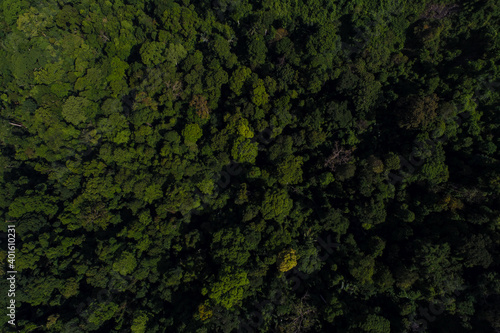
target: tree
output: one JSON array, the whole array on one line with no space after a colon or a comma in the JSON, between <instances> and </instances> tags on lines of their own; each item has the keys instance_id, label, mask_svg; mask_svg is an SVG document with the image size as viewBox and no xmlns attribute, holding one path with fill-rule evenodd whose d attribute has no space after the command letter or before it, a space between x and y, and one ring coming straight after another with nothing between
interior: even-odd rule
<instances>
[{"instance_id":1,"label":"tree","mask_svg":"<svg viewBox=\"0 0 500 333\"><path fill-rule=\"evenodd\" d=\"M202 119L208 119L210 115L210 110L207 104L207 102L206 98L202 95L195 95L191 101L189 105L195 107L196 111L196 114Z\"/></svg>"},{"instance_id":2,"label":"tree","mask_svg":"<svg viewBox=\"0 0 500 333\"><path fill-rule=\"evenodd\" d=\"M390 321L384 317L373 314L368 314L364 319L364 320L359 327L360 328L364 331L366 332L379 333L387 333L391 332L390 325Z\"/></svg>"},{"instance_id":3,"label":"tree","mask_svg":"<svg viewBox=\"0 0 500 333\"><path fill-rule=\"evenodd\" d=\"M252 66L260 65L264 63L266 58L267 48L265 43L262 37L257 35L253 35L255 36L250 42L248 46L248 50Z\"/></svg>"},{"instance_id":4,"label":"tree","mask_svg":"<svg viewBox=\"0 0 500 333\"><path fill-rule=\"evenodd\" d=\"M187 145L195 145L197 140L201 138L203 134L201 129L198 124L194 123L196 124L187 124L184 129L182 133L184 137L184 143Z\"/></svg>"},{"instance_id":5,"label":"tree","mask_svg":"<svg viewBox=\"0 0 500 333\"><path fill-rule=\"evenodd\" d=\"M163 62L164 58L162 53L165 48L164 44L159 42L151 41L152 42L147 42L143 44L140 50L140 53L142 61L145 65L157 65Z\"/></svg>"},{"instance_id":6,"label":"tree","mask_svg":"<svg viewBox=\"0 0 500 333\"><path fill-rule=\"evenodd\" d=\"M176 44L170 43L168 48L166 50L166 59L171 62L174 66L178 66L176 65L187 56L187 52L183 45L181 44Z\"/></svg>"},{"instance_id":7,"label":"tree","mask_svg":"<svg viewBox=\"0 0 500 333\"><path fill-rule=\"evenodd\" d=\"M242 270L235 270L230 267L225 267L220 274L218 280L212 284L209 292L205 287L201 293L208 294L209 298L214 300L215 303L220 305L227 309L230 309L241 301L244 296L244 291L250 282L247 277L247 273Z\"/></svg>"},{"instance_id":8,"label":"tree","mask_svg":"<svg viewBox=\"0 0 500 333\"><path fill-rule=\"evenodd\" d=\"M317 314L317 309L312 305L307 303L307 301L310 297L307 293L292 305L292 310L289 316L285 319L284 323L280 323L279 328L280 332L306 332L311 330L318 321Z\"/></svg>"},{"instance_id":9,"label":"tree","mask_svg":"<svg viewBox=\"0 0 500 333\"><path fill-rule=\"evenodd\" d=\"M289 185L287 184L293 185L302 182L302 171L301 167L303 163L303 159L301 156L295 157L290 154L283 162L278 165L278 181L283 185Z\"/></svg>"},{"instance_id":10,"label":"tree","mask_svg":"<svg viewBox=\"0 0 500 333\"><path fill-rule=\"evenodd\" d=\"M134 333L145 333L147 328L148 316L148 315L141 311L138 315L134 316L133 323L131 327L131 332Z\"/></svg>"},{"instance_id":11,"label":"tree","mask_svg":"<svg viewBox=\"0 0 500 333\"><path fill-rule=\"evenodd\" d=\"M244 66L240 66L234 70L229 81L229 86L232 91L237 95L241 95L242 91L242 89L246 81L250 78L252 71L248 68Z\"/></svg>"},{"instance_id":12,"label":"tree","mask_svg":"<svg viewBox=\"0 0 500 333\"><path fill-rule=\"evenodd\" d=\"M217 232L213 235L213 240L211 246L213 253L213 257L216 262L222 264L240 266L244 265L250 257L250 252L251 248L247 245L247 240L244 235L240 232L239 227L235 229L224 229Z\"/></svg>"},{"instance_id":13,"label":"tree","mask_svg":"<svg viewBox=\"0 0 500 333\"><path fill-rule=\"evenodd\" d=\"M386 169L391 170L398 170L400 167L400 161L399 156L398 156L392 152L387 155L386 156L384 162Z\"/></svg>"},{"instance_id":14,"label":"tree","mask_svg":"<svg viewBox=\"0 0 500 333\"><path fill-rule=\"evenodd\" d=\"M19 17L19 15L29 7L29 2L25 1L7 0L3 2L2 1L2 5L3 15L6 22L9 26L12 26L16 21Z\"/></svg>"},{"instance_id":15,"label":"tree","mask_svg":"<svg viewBox=\"0 0 500 333\"><path fill-rule=\"evenodd\" d=\"M296 266L297 266L297 258L296 251L293 249L286 249L282 251L278 254L277 263L279 272L286 272L292 269Z\"/></svg>"},{"instance_id":16,"label":"tree","mask_svg":"<svg viewBox=\"0 0 500 333\"><path fill-rule=\"evenodd\" d=\"M68 280L65 284L63 289L61 290L61 294L66 298L67 298L78 295L79 291L79 282L73 277L69 279Z\"/></svg>"},{"instance_id":17,"label":"tree","mask_svg":"<svg viewBox=\"0 0 500 333\"><path fill-rule=\"evenodd\" d=\"M109 67L110 69L110 73L107 77L107 80L111 82L116 81L122 80L125 75L126 70L129 68L129 64L118 57L114 56L111 60L111 63Z\"/></svg>"},{"instance_id":18,"label":"tree","mask_svg":"<svg viewBox=\"0 0 500 333\"><path fill-rule=\"evenodd\" d=\"M260 106L265 104L268 103L269 97L269 96L266 91L264 82L262 79L258 79L258 80L253 86L253 90L252 101L256 106Z\"/></svg>"},{"instance_id":19,"label":"tree","mask_svg":"<svg viewBox=\"0 0 500 333\"><path fill-rule=\"evenodd\" d=\"M204 321L212 317L213 316L213 312L210 308L208 302L203 303L205 304L200 304L198 308L198 316L200 319L200 320Z\"/></svg>"},{"instance_id":20,"label":"tree","mask_svg":"<svg viewBox=\"0 0 500 333\"><path fill-rule=\"evenodd\" d=\"M275 219L281 221L289 214L293 206L293 200L289 198L287 192L283 189L279 189L275 190L270 190L266 191L263 203L261 209L264 219L268 220L271 219Z\"/></svg>"},{"instance_id":21,"label":"tree","mask_svg":"<svg viewBox=\"0 0 500 333\"><path fill-rule=\"evenodd\" d=\"M337 178L341 181L351 178L355 175L356 167L354 164L346 164L339 166L339 167L335 175L336 175L336 179Z\"/></svg>"},{"instance_id":22,"label":"tree","mask_svg":"<svg viewBox=\"0 0 500 333\"><path fill-rule=\"evenodd\" d=\"M38 278L32 280L32 284L25 286L25 290L22 295L19 299L19 301L24 302L28 302L34 306L43 305L47 305L51 303L52 297L51 297L55 289L61 289L63 281L59 280L52 276L50 276L43 279Z\"/></svg>"},{"instance_id":23,"label":"tree","mask_svg":"<svg viewBox=\"0 0 500 333\"><path fill-rule=\"evenodd\" d=\"M119 305L113 302L92 302L88 309L89 317L88 315L89 330L95 330L102 326L105 322L113 318L115 314L119 309Z\"/></svg>"},{"instance_id":24,"label":"tree","mask_svg":"<svg viewBox=\"0 0 500 333\"><path fill-rule=\"evenodd\" d=\"M0 2L0 120L0 216L8 227L10 243L0 253L0 260L23 274L15 294L23 314L15 319L19 332L230 332L241 331L324 332L383 332L421 329L426 321L429 331L493 331L500 326L498 265L500 176L498 155L500 144L499 83L500 45L498 0L474 0L455 5L439 1L280 1L218 0L211 2L182 0L58 1L4 0ZM7 266L0 273L12 280ZM448 298L439 304L434 301L441 296ZM0 326L11 318L2 316ZM12 259L16 245L20 254Z\"/></svg>"},{"instance_id":25,"label":"tree","mask_svg":"<svg viewBox=\"0 0 500 333\"><path fill-rule=\"evenodd\" d=\"M334 171L337 166L343 165L348 163L351 161L352 157L353 148L349 149L342 147L339 146L339 142L337 140L333 149L332 152L325 161L324 166L330 168L330 170Z\"/></svg>"},{"instance_id":26,"label":"tree","mask_svg":"<svg viewBox=\"0 0 500 333\"><path fill-rule=\"evenodd\" d=\"M246 138L239 136L235 141L232 148L231 153L233 159L240 163L249 163L254 164L258 153L258 142L253 142Z\"/></svg>"},{"instance_id":27,"label":"tree","mask_svg":"<svg viewBox=\"0 0 500 333\"><path fill-rule=\"evenodd\" d=\"M368 167L375 173L382 173L384 170L384 166L383 162L379 159L372 155L373 156L370 156L367 162L368 162Z\"/></svg>"},{"instance_id":28,"label":"tree","mask_svg":"<svg viewBox=\"0 0 500 333\"><path fill-rule=\"evenodd\" d=\"M250 128L248 120L244 118L242 118L238 120L237 127L238 134L248 139L255 137L253 132Z\"/></svg>"},{"instance_id":29,"label":"tree","mask_svg":"<svg viewBox=\"0 0 500 333\"><path fill-rule=\"evenodd\" d=\"M156 200L161 198L163 196L163 192L161 189L161 184L155 184L148 186L145 191L144 198L145 202L151 203Z\"/></svg>"},{"instance_id":30,"label":"tree","mask_svg":"<svg viewBox=\"0 0 500 333\"><path fill-rule=\"evenodd\" d=\"M44 34L47 28L50 28L53 24L52 16L54 13L51 7L44 7L44 9L40 11L39 9L32 7L28 11L19 16L17 20L17 28L25 33L29 38L36 37L40 35Z\"/></svg>"},{"instance_id":31,"label":"tree","mask_svg":"<svg viewBox=\"0 0 500 333\"><path fill-rule=\"evenodd\" d=\"M434 121L437 116L438 103L439 99L436 94L431 94L433 95L425 96L411 95L401 100L397 105L404 110L398 114L399 118L399 126L408 129L415 129L420 127L425 128Z\"/></svg>"},{"instance_id":32,"label":"tree","mask_svg":"<svg viewBox=\"0 0 500 333\"><path fill-rule=\"evenodd\" d=\"M63 106L62 111L62 115L65 120L70 123L74 125L78 125L79 123L84 122L88 119L88 117L92 115L91 109L91 105L90 101L82 97L78 97L70 96L66 101Z\"/></svg>"},{"instance_id":33,"label":"tree","mask_svg":"<svg viewBox=\"0 0 500 333\"><path fill-rule=\"evenodd\" d=\"M459 254L464 258L464 263L466 267L482 266L484 268L488 268L493 262L493 258L488 250L491 245L491 239L487 235L482 234L478 235L472 235L460 248Z\"/></svg>"},{"instance_id":34,"label":"tree","mask_svg":"<svg viewBox=\"0 0 500 333\"><path fill-rule=\"evenodd\" d=\"M135 255L129 252L125 251L115 263L113 263L113 270L121 274L122 275L127 275L134 271L137 265L137 263Z\"/></svg>"},{"instance_id":35,"label":"tree","mask_svg":"<svg viewBox=\"0 0 500 333\"><path fill-rule=\"evenodd\" d=\"M363 285L373 283L372 278L375 271L375 262L372 256L365 256L361 255L356 258L349 261L349 270L351 274L357 282Z\"/></svg>"}]
</instances>

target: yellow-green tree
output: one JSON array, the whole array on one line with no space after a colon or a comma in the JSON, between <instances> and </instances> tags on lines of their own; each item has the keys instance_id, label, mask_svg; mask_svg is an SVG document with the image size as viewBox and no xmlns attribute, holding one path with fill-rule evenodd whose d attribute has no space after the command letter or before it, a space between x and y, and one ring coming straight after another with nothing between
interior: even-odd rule
<instances>
[{"instance_id":1,"label":"yellow-green tree","mask_svg":"<svg viewBox=\"0 0 500 333\"><path fill-rule=\"evenodd\" d=\"M277 261L278 269L281 272L286 272L292 269L296 266L297 266L297 255L295 250L290 248L291 249L286 249L280 252L278 255Z\"/></svg>"},{"instance_id":2,"label":"yellow-green tree","mask_svg":"<svg viewBox=\"0 0 500 333\"><path fill-rule=\"evenodd\" d=\"M278 179L280 183L284 185L292 184L297 184L302 182L302 171L301 167L303 163L303 158L300 156L296 157L292 156L288 156L283 162L278 165Z\"/></svg>"},{"instance_id":3,"label":"yellow-green tree","mask_svg":"<svg viewBox=\"0 0 500 333\"><path fill-rule=\"evenodd\" d=\"M255 163L255 160L258 154L258 142L251 142L250 140L243 137L239 137L234 144L231 152L233 159L240 163Z\"/></svg>"},{"instance_id":4,"label":"yellow-green tree","mask_svg":"<svg viewBox=\"0 0 500 333\"><path fill-rule=\"evenodd\" d=\"M213 299L218 304L227 309L231 308L243 299L243 294L246 286L250 283L247 277L247 273L242 270L234 270L230 267L226 267L222 272L218 280L212 284L209 291L205 287L202 291L203 295L208 293L209 298Z\"/></svg>"},{"instance_id":5,"label":"yellow-green tree","mask_svg":"<svg viewBox=\"0 0 500 333\"><path fill-rule=\"evenodd\" d=\"M293 205L293 200L289 198L287 192L283 189L278 189L280 190L269 191L265 194L264 201L261 209L264 219L268 220L273 219L281 220L287 216L291 210Z\"/></svg>"},{"instance_id":6,"label":"yellow-green tree","mask_svg":"<svg viewBox=\"0 0 500 333\"><path fill-rule=\"evenodd\" d=\"M122 275L126 275L131 273L136 267L137 266L137 262L135 256L131 253L127 251L123 252L121 256L113 265L113 270L118 272Z\"/></svg>"},{"instance_id":7,"label":"yellow-green tree","mask_svg":"<svg viewBox=\"0 0 500 333\"><path fill-rule=\"evenodd\" d=\"M266 91L264 82L262 79L258 79L258 80L253 86L253 93L251 98L253 103L257 106L260 106L267 103L269 99L269 96Z\"/></svg>"}]
</instances>

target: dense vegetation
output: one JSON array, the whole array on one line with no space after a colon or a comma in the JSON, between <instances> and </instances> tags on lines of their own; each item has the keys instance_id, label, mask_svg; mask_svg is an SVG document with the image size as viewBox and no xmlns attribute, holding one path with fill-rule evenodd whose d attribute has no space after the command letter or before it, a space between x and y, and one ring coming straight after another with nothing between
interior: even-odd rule
<instances>
[{"instance_id":1,"label":"dense vegetation","mask_svg":"<svg viewBox=\"0 0 500 333\"><path fill-rule=\"evenodd\" d=\"M500 118L499 113L500 6L497 0L448 1L364 0L191 1L187 0L3 0L0 4L0 218L17 227L17 327L10 327L4 314L1 318L2 331L39 332L460 332L500 332ZM6 245L2 242L2 287L6 282Z\"/></svg>"}]
</instances>

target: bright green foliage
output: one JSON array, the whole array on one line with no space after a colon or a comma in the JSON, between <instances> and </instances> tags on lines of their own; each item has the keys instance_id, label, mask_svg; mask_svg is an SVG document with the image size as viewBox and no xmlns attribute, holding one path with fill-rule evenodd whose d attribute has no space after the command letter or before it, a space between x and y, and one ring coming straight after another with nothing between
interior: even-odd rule
<instances>
[{"instance_id":1,"label":"bright green foliage","mask_svg":"<svg viewBox=\"0 0 500 333\"><path fill-rule=\"evenodd\" d=\"M65 73L64 68L64 64L62 60L57 61L59 62L50 63L46 64L44 68L37 70L34 74L35 79L38 83L50 85L64 81L64 77Z\"/></svg>"},{"instance_id":2,"label":"bright green foliage","mask_svg":"<svg viewBox=\"0 0 500 333\"><path fill-rule=\"evenodd\" d=\"M239 67L233 72L229 81L229 85L231 90L237 95L241 95L242 91L242 89L246 81L250 76L252 72L249 68L242 66L244 67Z\"/></svg>"},{"instance_id":3,"label":"bright green foliage","mask_svg":"<svg viewBox=\"0 0 500 333\"><path fill-rule=\"evenodd\" d=\"M140 314L140 315L134 318L133 323L131 327L131 332L134 333L145 333L147 328L147 326L148 316L145 314Z\"/></svg>"},{"instance_id":4,"label":"bright green foliage","mask_svg":"<svg viewBox=\"0 0 500 333\"><path fill-rule=\"evenodd\" d=\"M209 298L213 299L216 304L218 304L227 309L231 308L240 302L243 298L243 294L246 287L250 283L247 277L247 273L241 270L237 270L235 271L229 268L225 268L222 272L217 281L213 283L208 294Z\"/></svg>"},{"instance_id":5,"label":"bright green foliage","mask_svg":"<svg viewBox=\"0 0 500 333\"><path fill-rule=\"evenodd\" d=\"M384 170L384 166L383 162L379 159L373 156L369 156L371 157L368 160L368 165L371 170L376 173L382 173Z\"/></svg>"},{"instance_id":6,"label":"bright green foliage","mask_svg":"<svg viewBox=\"0 0 500 333\"><path fill-rule=\"evenodd\" d=\"M213 249L213 256L216 262L240 266L246 263L250 257L250 247L246 239L239 229L234 230L227 230L216 232L213 237L212 245Z\"/></svg>"},{"instance_id":7,"label":"bright green foliage","mask_svg":"<svg viewBox=\"0 0 500 333\"><path fill-rule=\"evenodd\" d=\"M154 184L146 188L144 198L146 202L151 203L156 200L161 198L163 195L163 193L161 189L161 185L159 184Z\"/></svg>"},{"instance_id":8,"label":"bright green foliage","mask_svg":"<svg viewBox=\"0 0 500 333\"><path fill-rule=\"evenodd\" d=\"M142 60L145 65L157 65L161 63L163 59L162 54L165 47L162 43L151 41L153 42L147 42L141 47L140 52Z\"/></svg>"},{"instance_id":9,"label":"bright green foliage","mask_svg":"<svg viewBox=\"0 0 500 333\"><path fill-rule=\"evenodd\" d=\"M323 185L325 186L333 182L335 179L332 173L331 172L328 172L321 174L319 178L321 185Z\"/></svg>"},{"instance_id":10,"label":"bright green foliage","mask_svg":"<svg viewBox=\"0 0 500 333\"><path fill-rule=\"evenodd\" d=\"M137 266L137 262L135 257L132 253L128 252L123 252L119 259L113 264L113 270L121 274L122 275L127 275L131 273L136 267Z\"/></svg>"},{"instance_id":11,"label":"bright green foliage","mask_svg":"<svg viewBox=\"0 0 500 333\"><path fill-rule=\"evenodd\" d=\"M296 253L294 249L286 249L288 250L284 250L278 254L277 262L278 266L278 270L281 272L286 272L297 266L297 257Z\"/></svg>"},{"instance_id":12,"label":"bright green foliage","mask_svg":"<svg viewBox=\"0 0 500 333\"><path fill-rule=\"evenodd\" d=\"M386 158L384 162L386 168L390 170L396 170L400 168L400 162L399 158L396 154L392 153L390 153Z\"/></svg>"},{"instance_id":13,"label":"bright green foliage","mask_svg":"<svg viewBox=\"0 0 500 333\"><path fill-rule=\"evenodd\" d=\"M255 163L255 160L258 154L258 143L250 141L250 140L243 137L238 137L235 141L232 148L231 153L233 159L240 163Z\"/></svg>"},{"instance_id":14,"label":"bright green foliage","mask_svg":"<svg viewBox=\"0 0 500 333\"><path fill-rule=\"evenodd\" d=\"M266 58L267 48L265 42L261 36L255 35L255 36L248 46L248 49L249 55L253 65L257 65L262 64L264 63Z\"/></svg>"},{"instance_id":15,"label":"bright green foliage","mask_svg":"<svg viewBox=\"0 0 500 333\"><path fill-rule=\"evenodd\" d=\"M253 87L252 101L256 106L260 106L269 102L269 95L267 94L263 79L258 79L257 83L254 84Z\"/></svg>"},{"instance_id":16,"label":"bright green foliage","mask_svg":"<svg viewBox=\"0 0 500 333\"><path fill-rule=\"evenodd\" d=\"M200 190L203 194L207 194L209 195L213 193L215 186L214 181L211 179L204 179L204 180L196 185Z\"/></svg>"},{"instance_id":17,"label":"bright green foliage","mask_svg":"<svg viewBox=\"0 0 500 333\"><path fill-rule=\"evenodd\" d=\"M447 165L444 162L445 157L444 156L444 152L440 149L437 156L431 159L425 163L422 167L422 172L429 181L434 184L442 183L447 181L449 177L449 173Z\"/></svg>"},{"instance_id":18,"label":"bright green foliage","mask_svg":"<svg viewBox=\"0 0 500 333\"><path fill-rule=\"evenodd\" d=\"M11 202L8 213L10 217L17 218L21 217L26 214L32 213L43 214L49 216L53 216L57 212L57 208L55 205L51 204L52 198L45 196L34 196L30 191L26 193L31 196L25 197L18 197Z\"/></svg>"},{"instance_id":19,"label":"bright green foliage","mask_svg":"<svg viewBox=\"0 0 500 333\"><path fill-rule=\"evenodd\" d=\"M79 284L76 280L75 278L70 278L65 284L64 289L61 290L61 294L66 298L72 297L73 296L78 295L79 291Z\"/></svg>"},{"instance_id":20,"label":"bright green foliage","mask_svg":"<svg viewBox=\"0 0 500 333\"><path fill-rule=\"evenodd\" d=\"M20 13L24 10L25 10L29 7L29 3L28 1L6 0L7 1L2 1L2 9L4 18L9 26L13 25L13 23L15 23L18 18Z\"/></svg>"},{"instance_id":21,"label":"bright green foliage","mask_svg":"<svg viewBox=\"0 0 500 333\"><path fill-rule=\"evenodd\" d=\"M107 78L108 81L116 81L120 80L125 76L125 72L129 67L128 63L122 60L115 56L115 57L112 58L110 66L110 73Z\"/></svg>"},{"instance_id":22,"label":"bright green foliage","mask_svg":"<svg viewBox=\"0 0 500 333\"><path fill-rule=\"evenodd\" d=\"M261 211L263 216L265 220L274 219L281 220L287 216L291 210L293 205L293 200L289 198L287 192L283 189L267 191L262 205Z\"/></svg>"},{"instance_id":23,"label":"bright green foliage","mask_svg":"<svg viewBox=\"0 0 500 333\"><path fill-rule=\"evenodd\" d=\"M71 89L71 85L68 83L56 83L52 85L51 86L51 91L56 95L59 97L63 98L66 97Z\"/></svg>"},{"instance_id":24,"label":"bright green foliage","mask_svg":"<svg viewBox=\"0 0 500 333\"><path fill-rule=\"evenodd\" d=\"M357 260L353 260L349 262L350 268L350 272L354 278L358 283L365 284L372 282L372 277L374 273L375 266L375 262L373 258L369 256L365 256Z\"/></svg>"},{"instance_id":25,"label":"bright green foliage","mask_svg":"<svg viewBox=\"0 0 500 333\"><path fill-rule=\"evenodd\" d=\"M62 115L64 119L68 122L72 124L77 125L82 122L85 122L90 114L89 110L92 104L86 98L70 96L63 105L62 110Z\"/></svg>"},{"instance_id":26,"label":"bright green foliage","mask_svg":"<svg viewBox=\"0 0 500 333\"><path fill-rule=\"evenodd\" d=\"M60 289L63 281L57 280L53 277L47 277L49 278L35 280L32 285L27 286L20 301L25 301L29 300L31 304L37 305L48 304L52 294L56 288Z\"/></svg>"},{"instance_id":27,"label":"bright green foliage","mask_svg":"<svg viewBox=\"0 0 500 333\"><path fill-rule=\"evenodd\" d=\"M53 23L51 16L52 13L48 9L41 11L33 7L30 7L29 11L21 15L17 20L17 28L22 31L30 38L39 36L45 32Z\"/></svg>"},{"instance_id":28,"label":"bright green foliage","mask_svg":"<svg viewBox=\"0 0 500 333\"><path fill-rule=\"evenodd\" d=\"M104 324L108 320L112 318L119 309L119 305L113 302L99 303L93 302L89 309L90 314L88 318L89 323L94 326L91 328L97 328Z\"/></svg>"},{"instance_id":29,"label":"bright green foliage","mask_svg":"<svg viewBox=\"0 0 500 333\"><path fill-rule=\"evenodd\" d=\"M246 138L253 138L254 136L254 135L253 131L249 128L249 124L247 119L240 119L238 123L238 134Z\"/></svg>"},{"instance_id":30,"label":"bright green foliage","mask_svg":"<svg viewBox=\"0 0 500 333\"><path fill-rule=\"evenodd\" d=\"M179 62L180 61L185 58L187 54L186 50L182 44L176 44L170 43L168 48L166 50L166 59L176 66Z\"/></svg>"},{"instance_id":31,"label":"bright green foliage","mask_svg":"<svg viewBox=\"0 0 500 333\"><path fill-rule=\"evenodd\" d=\"M202 137L203 133L199 125L195 123L196 124L187 124L182 132L182 134L184 138L184 143L187 145L191 145L196 144L196 141Z\"/></svg>"},{"instance_id":32,"label":"bright green foliage","mask_svg":"<svg viewBox=\"0 0 500 333\"><path fill-rule=\"evenodd\" d=\"M278 165L278 178L279 182L283 185L289 185L287 184L293 185L302 182L302 171L301 167L303 163L303 159L301 156L297 157L289 155L287 159Z\"/></svg>"},{"instance_id":33,"label":"bright green foliage","mask_svg":"<svg viewBox=\"0 0 500 333\"><path fill-rule=\"evenodd\" d=\"M360 325L360 329L361 329L366 332L379 333L387 333L391 332L390 326L390 321L382 316L378 316L374 314L369 314L366 318L364 322Z\"/></svg>"}]
</instances>

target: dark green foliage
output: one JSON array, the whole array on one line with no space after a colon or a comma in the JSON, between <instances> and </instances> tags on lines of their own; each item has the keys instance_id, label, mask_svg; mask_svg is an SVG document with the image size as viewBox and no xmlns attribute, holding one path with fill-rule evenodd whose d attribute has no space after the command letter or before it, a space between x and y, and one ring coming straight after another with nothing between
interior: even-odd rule
<instances>
[{"instance_id":1,"label":"dark green foliage","mask_svg":"<svg viewBox=\"0 0 500 333\"><path fill-rule=\"evenodd\" d=\"M10 325L3 313L0 322L2 332L197 332L476 332L493 333L500 330L500 119L499 115L500 7L497 1L305 1L73 0L47 1L5 0L0 3L0 215L5 225L16 224L16 327ZM0 274L6 287L8 251L2 244Z\"/></svg>"}]
</instances>

